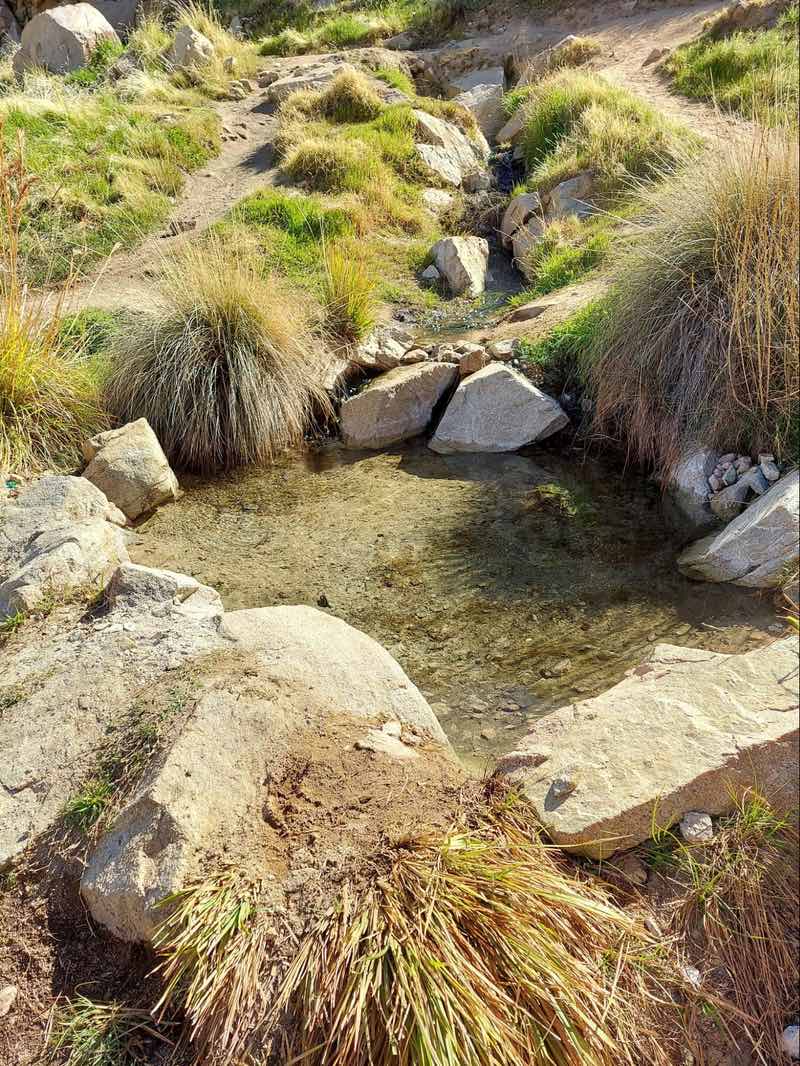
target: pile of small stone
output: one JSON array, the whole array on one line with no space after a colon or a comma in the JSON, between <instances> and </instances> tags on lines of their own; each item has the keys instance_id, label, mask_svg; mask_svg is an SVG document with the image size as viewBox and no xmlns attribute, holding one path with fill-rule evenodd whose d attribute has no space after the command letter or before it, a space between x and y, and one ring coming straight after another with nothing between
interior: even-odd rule
<instances>
[{"instance_id":1,"label":"pile of small stone","mask_svg":"<svg viewBox=\"0 0 800 1066\"><path fill-rule=\"evenodd\" d=\"M505 362L521 369L521 362L517 357L518 345L515 340L501 340L484 344L466 341L438 342L422 342L415 340L411 331L402 325L390 325L377 330L351 355L351 361L363 370L388 371L400 366L408 366L424 362L439 362L456 364L459 368L459 375L463 378L494 362Z\"/></svg>"},{"instance_id":2,"label":"pile of small stone","mask_svg":"<svg viewBox=\"0 0 800 1066\"><path fill-rule=\"evenodd\" d=\"M708 479L708 483L710 490L709 505L716 516L728 522L743 510L751 492L756 496L762 496L782 476L773 454L760 454L755 464L750 456L728 453L721 456Z\"/></svg>"}]
</instances>

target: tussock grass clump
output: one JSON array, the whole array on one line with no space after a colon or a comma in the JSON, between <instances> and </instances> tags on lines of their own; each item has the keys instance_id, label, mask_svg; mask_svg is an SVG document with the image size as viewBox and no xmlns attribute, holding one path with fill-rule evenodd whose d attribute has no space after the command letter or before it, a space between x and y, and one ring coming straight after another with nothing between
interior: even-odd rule
<instances>
[{"instance_id":1,"label":"tussock grass clump","mask_svg":"<svg viewBox=\"0 0 800 1066\"><path fill-rule=\"evenodd\" d=\"M800 943L797 926L797 903L800 886L796 811L789 817L778 812L765 797L752 790L739 799L733 813L721 821L712 844L688 847L677 835L663 831L657 834L656 847L670 846L670 865L680 880L680 894L674 919L682 936L700 936L706 956L721 964L729 975L731 996L742 1014L750 1018L750 1038L757 1043L762 1062L782 1062L781 1034L786 1018L799 1010L798 985L800 978Z\"/></svg>"},{"instance_id":2,"label":"tussock grass clump","mask_svg":"<svg viewBox=\"0 0 800 1066\"><path fill-rule=\"evenodd\" d=\"M539 242L524 255L518 265L532 286L520 297L515 297L515 302L520 303L551 292L577 280L603 261L610 248L609 226L602 217L596 221L582 222L573 215L549 224Z\"/></svg>"},{"instance_id":3,"label":"tussock grass clump","mask_svg":"<svg viewBox=\"0 0 800 1066\"><path fill-rule=\"evenodd\" d=\"M263 276L254 255L226 246L218 236L204 242L193 245L165 267L160 306L137 314L117 336L107 392L110 406L122 421L146 417L171 460L180 467L204 471L270 461L283 448L298 442L319 415L329 412L329 402L322 383L325 357L319 338L313 332L305 298L301 299L278 278Z\"/></svg>"},{"instance_id":4,"label":"tussock grass clump","mask_svg":"<svg viewBox=\"0 0 800 1066\"><path fill-rule=\"evenodd\" d=\"M377 319L376 281L360 260L352 247L328 247L325 252L325 270L323 284L323 307L326 325L335 338L347 342L354 342L364 338L373 328Z\"/></svg>"},{"instance_id":5,"label":"tussock grass clump","mask_svg":"<svg viewBox=\"0 0 800 1066\"><path fill-rule=\"evenodd\" d=\"M384 106L380 98L363 73L354 70L343 72L335 77L320 95L320 111L327 118L338 123L354 123L367 122L377 117L382 111Z\"/></svg>"},{"instance_id":6,"label":"tussock grass clump","mask_svg":"<svg viewBox=\"0 0 800 1066\"><path fill-rule=\"evenodd\" d=\"M596 340L597 427L622 434L632 456L666 474L687 447L698 441L746 452L769 451L786 455L800 393L798 373L798 151L795 139L778 132L755 131L752 137L719 147L695 163L691 161L657 187L641 190L645 226L617 262L610 312Z\"/></svg>"},{"instance_id":7,"label":"tussock grass clump","mask_svg":"<svg viewBox=\"0 0 800 1066\"><path fill-rule=\"evenodd\" d=\"M81 442L107 425L92 367L80 344L75 344L62 330L60 322L71 285L64 287L49 307L44 296L28 289L24 280L25 264L20 251L20 232L26 204L34 183L19 149L14 156L5 151L2 127L0 123L0 471L25 475L53 467L67 469L79 462Z\"/></svg>"},{"instance_id":8,"label":"tussock grass clump","mask_svg":"<svg viewBox=\"0 0 800 1066\"><path fill-rule=\"evenodd\" d=\"M352 222L347 212L339 208L330 208L311 197L291 194L275 189L266 189L241 200L231 212L232 221L248 226L275 226L298 240L314 240L331 239L353 231Z\"/></svg>"},{"instance_id":9,"label":"tussock grass clump","mask_svg":"<svg viewBox=\"0 0 800 1066\"><path fill-rule=\"evenodd\" d=\"M133 1066L140 1061L141 1042L142 1037L156 1037L149 1012L124 1006L115 1002L107 1003L95 1002L81 994L57 1006L51 1018L47 1032L48 1061L61 1063L65 1066Z\"/></svg>"},{"instance_id":10,"label":"tussock grass clump","mask_svg":"<svg viewBox=\"0 0 800 1066\"><path fill-rule=\"evenodd\" d=\"M583 170L592 170L597 174L601 193L611 197L630 193L630 178L653 179L685 156L690 147L697 144L696 138L687 130L663 116L647 102L599 77L568 69L549 76L533 87L525 106L526 123L522 144L531 183L547 188Z\"/></svg>"},{"instance_id":11,"label":"tussock grass clump","mask_svg":"<svg viewBox=\"0 0 800 1066\"><path fill-rule=\"evenodd\" d=\"M797 4L783 15L774 29L736 33L720 39L713 28L699 39L676 50L666 61L665 67L673 75L675 88L689 97L712 99L722 108L735 111L769 125L797 124L798 94L800 67L798 61Z\"/></svg>"},{"instance_id":12,"label":"tussock grass clump","mask_svg":"<svg viewBox=\"0 0 800 1066\"><path fill-rule=\"evenodd\" d=\"M607 300L596 300L586 305L550 331L546 336L535 342L524 340L519 343L519 357L532 367L538 368L544 388L558 395L563 389L577 386L585 391L592 388L592 364L595 357L596 336L608 316Z\"/></svg>"},{"instance_id":13,"label":"tussock grass clump","mask_svg":"<svg viewBox=\"0 0 800 1066\"><path fill-rule=\"evenodd\" d=\"M343 140L339 141L310 138L300 142L290 153L285 162L284 169L292 180L317 191L328 192L360 191L372 180L377 177L380 167L380 160L375 152L370 152L365 145Z\"/></svg>"}]
</instances>

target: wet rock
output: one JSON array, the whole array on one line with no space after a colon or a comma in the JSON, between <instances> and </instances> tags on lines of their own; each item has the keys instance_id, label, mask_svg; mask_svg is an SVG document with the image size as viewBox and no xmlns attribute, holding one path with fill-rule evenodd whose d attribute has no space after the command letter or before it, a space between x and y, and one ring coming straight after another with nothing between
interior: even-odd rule
<instances>
[{"instance_id":1,"label":"wet rock","mask_svg":"<svg viewBox=\"0 0 800 1066\"><path fill-rule=\"evenodd\" d=\"M461 105L473 115L481 131L488 141L492 142L505 124L505 116L503 108L503 85L499 83L490 84L481 83L455 97L454 102Z\"/></svg>"},{"instance_id":2,"label":"wet rock","mask_svg":"<svg viewBox=\"0 0 800 1066\"><path fill-rule=\"evenodd\" d=\"M411 366L398 368L380 376L341 406L341 432L346 447L378 449L390 444L411 438L425 431L430 421L434 408L445 392L456 381L457 369L453 364L426 362Z\"/></svg>"},{"instance_id":3,"label":"wet rock","mask_svg":"<svg viewBox=\"0 0 800 1066\"><path fill-rule=\"evenodd\" d=\"M88 464L82 476L98 487L130 520L134 520L162 505L178 498L180 491L178 483L155 434L146 419L142 418L116 429L98 434L82 445L83 456Z\"/></svg>"},{"instance_id":4,"label":"wet rock","mask_svg":"<svg viewBox=\"0 0 800 1066\"><path fill-rule=\"evenodd\" d=\"M25 25L21 35L21 44L13 59L13 70L19 76L27 69L39 67L55 74L66 74L85 66L98 45L105 41L119 42L119 38L108 20L95 8L86 2L65 5L38 13Z\"/></svg>"},{"instance_id":5,"label":"wet rock","mask_svg":"<svg viewBox=\"0 0 800 1066\"><path fill-rule=\"evenodd\" d=\"M701 844L710 843L714 837L713 821L710 815L704 812L688 811L680 820L679 827L682 838L689 844Z\"/></svg>"},{"instance_id":6,"label":"wet rock","mask_svg":"<svg viewBox=\"0 0 800 1066\"><path fill-rule=\"evenodd\" d=\"M432 249L435 265L447 282L449 288L454 295L466 295L472 298L479 296L485 289L490 247L485 239L477 237L448 237L437 242Z\"/></svg>"},{"instance_id":7,"label":"wet rock","mask_svg":"<svg viewBox=\"0 0 800 1066\"><path fill-rule=\"evenodd\" d=\"M0 499L0 618L33 611L46 602L81 594L93 595L102 586L119 563L128 559L125 539L119 527L125 525L125 516L93 485L83 479L65 476L43 477L13 498Z\"/></svg>"},{"instance_id":8,"label":"wet rock","mask_svg":"<svg viewBox=\"0 0 800 1066\"><path fill-rule=\"evenodd\" d=\"M655 804L662 824L677 821L689 809L717 815L729 811L748 787L766 789L779 805L794 803L798 754L798 696L795 682L798 660L797 640L788 638L744 654L727 656L695 649L658 645L647 662L603 695L558 710L538 721L518 749L500 760L497 773L526 795L553 841L599 859L647 840L650 835ZM569 751L580 779L580 787L556 807L548 799L554 774L553 762Z\"/></svg>"},{"instance_id":9,"label":"wet rock","mask_svg":"<svg viewBox=\"0 0 800 1066\"><path fill-rule=\"evenodd\" d=\"M679 556L678 565L683 574L697 580L728 582L748 587L765 588L777 586L786 567L796 559L798 554L799 476L796 470L782 479L721 531L696 541Z\"/></svg>"},{"instance_id":10,"label":"wet rock","mask_svg":"<svg viewBox=\"0 0 800 1066\"><path fill-rule=\"evenodd\" d=\"M177 31L167 57L169 64L178 69L187 69L201 66L211 60L214 55L214 46L208 38L192 27L183 24Z\"/></svg>"},{"instance_id":11,"label":"wet rock","mask_svg":"<svg viewBox=\"0 0 800 1066\"><path fill-rule=\"evenodd\" d=\"M708 509L708 480L718 461L718 453L708 448L696 448L681 459L667 484L669 499L677 511L695 532L701 532L714 524L714 517Z\"/></svg>"},{"instance_id":12,"label":"wet rock","mask_svg":"<svg viewBox=\"0 0 800 1066\"><path fill-rule=\"evenodd\" d=\"M532 385L525 377L506 365L493 363L462 381L450 402L429 445L434 451L444 454L460 452L500 452L513 451L533 441L543 439L565 427L570 422L557 402Z\"/></svg>"},{"instance_id":13,"label":"wet rock","mask_svg":"<svg viewBox=\"0 0 800 1066\"><path fill-rule=\"evenodd\" d=\"M367 727L379 730L396 758L407 732L428 739L424 749L404 755L415 759L415 777L427 766L450 765L449 745L433 711L393 658L377 642L338 619L310 607L277 607L226 613L220 626L218 658L208 668L190 714L180 725L167 751L156 763L91 856L81 882L82 895L94 919L122 940L149 941L158 917L156 903L202 873L208 854L224 848L231 859L263 846L263 814L269 780L278 780L308 748L310 735L323 735L330 722L352 727L351 749ZM402 724L401 738L386 725Z\"/></svg>"}]
</instances>

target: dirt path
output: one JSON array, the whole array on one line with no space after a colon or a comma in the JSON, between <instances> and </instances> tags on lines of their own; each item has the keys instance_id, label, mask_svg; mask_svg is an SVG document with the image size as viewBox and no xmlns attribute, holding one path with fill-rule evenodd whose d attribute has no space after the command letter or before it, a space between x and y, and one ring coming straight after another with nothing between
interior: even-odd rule
<instances>
[{"instance_id":1,"label":"dirt path","mask_svg":"<svg viewBox=\"0 0 800 1066\"><path fill-rule=\"evenodd\" d=\"M165 225L158 233L148 236L136 248L112 255L97 271L76 287L70 303L74 308L95 307L113 310L124 306L135 307L152 299L153 277L163 256L176 248L184 241L222 218L239 199L274 182L276 175L274 145L276 122L267 106L265 89L258 89L242 101L222 105L219 112L223 130L223 141L220 154L200 170L190 175Z\"/></svg>"}]
</instances>

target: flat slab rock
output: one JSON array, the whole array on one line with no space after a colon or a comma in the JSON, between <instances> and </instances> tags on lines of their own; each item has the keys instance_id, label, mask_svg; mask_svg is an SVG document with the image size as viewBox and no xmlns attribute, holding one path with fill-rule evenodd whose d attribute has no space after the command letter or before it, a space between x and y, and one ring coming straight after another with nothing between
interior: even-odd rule
<instances>
[{"instance_id":1,"label":"flat slab rock","mask_svg":"<svg viewBox=\"0 0 800 1066\"><path fill-rule=\"evenodd\" d=\"M520 373L501 363L491 363L462 381L449 403L429 445L432 450L444 454L460 452L503 452L514 451L534 441L544 439L568 425L569 419L556 401L538 389Z\"/></svg>"},{"instance_id":2,"label":"flat slab rock","mask_svg":"<svg viewBox=\"0 0 800 1066\"><path fill-rule=\"evenodd\" d=\"M377 377L365 388L341 406L341 433L344 444L350 448L382 448L389 444L412 438L425 431L431 419L434 408L447 389L454 383L458 375L457 366L446 363L421 363L410 366L399 367Z\"/></svg>"},{"instance_id":3,"label":"flat slab rock","mask_svg":"<svg viewBox=\"0 0 800 1066\"><path fill-rule=\"evenodd\" d=\"M661 826L675 823L689 810L719 814L731 809L732 797L755 785L780 804L796 805L798 772L798 646L795 638L784 638L767 647L732 656L659 644L648 661L632 671L621 683L599 696L562 709L540 720L518 749L500 760L497 771L529 799L550 836L557 843L598 859L632 847L650 838L654 814Z\"/></svg>"}]
</instances>

